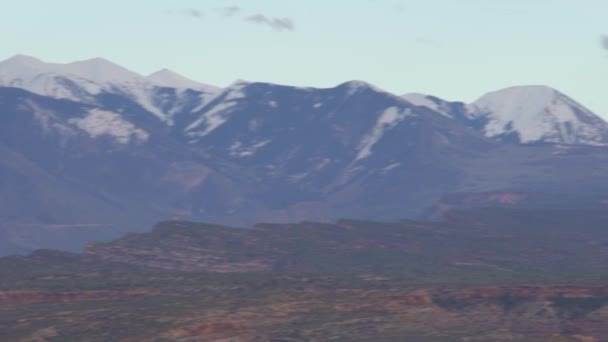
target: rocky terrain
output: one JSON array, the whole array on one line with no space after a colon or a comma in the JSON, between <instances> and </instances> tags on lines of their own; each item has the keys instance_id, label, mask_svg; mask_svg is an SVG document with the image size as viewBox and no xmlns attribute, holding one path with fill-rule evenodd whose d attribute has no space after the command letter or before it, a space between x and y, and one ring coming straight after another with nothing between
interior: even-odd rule
<instances>
[{"instance_id":1,"label":"rocky terrain","mask_svg":"<svg viewBox=\"0 0 608 342\"><path fill-rule=\"evenodd\" d=\"M490 274L494 277L525 279L531 277L573 278L577 275L602 274L608 261L608 233L605 229L608 215L604 210L544 210L486 209L472 213L465 211L449 211L446 216L450 222L435 223L408 221L385 223L368 221L342 220L334 224L306 222L298 224L258 224L252 229L238 229L222 226L184 222L166 222L158 224L151 232L127 235L114 241L89 243L85 250L85 255L111 261L156 268L200 272L321 272L330 273L343 272L360 273L409 274L418 279L429 277L457 280Z\"/></svg>"},{"instance_id":2,"label":"rocky terrain","mask_svg":"<svg viewBox=\"0 0 608 342\"><path fill-rule=\"evenodd\" d=\"M399 341L404 339L421 341L604 341L608 336L608 291L605 287L579 286L531 286L487 287L447 290L407 286L407 280L366 276L346 278L307 276L269 276L253 279L245 277L233 279L202 280L198 285L171 283L172 288L140 289L109 292L89 291L64 293L57 292L43 296L39 293L20 294L20 300L3 298L0 310L0 327L4 336L16 341L50 341L70 339L82 341L112 340L129 341L256 341L281 340L306 341L346 340L363 341ZM192 276L182 275L180 279L187 279Z\"/></svg>"},{"instance_id":3,"label":"rocky terrain","mask_svg":"<svg viewBox=\"0 0 608 342\"><path fill-rule=\"evenodd\" d=\"M603 210L525 210L487 209L472 211L449 211L447 223L404 221L390 223L344 220L331 225L309 222L289 225L263 224L247 229L178 221L160 223L150 233L130 234L115 241L90 243L83 254L39 250L31 255L0 258L0 333L11 341L327 341L603 341L608 339L608 294L606 264L608 257L608 234L605 229L608 218Z\"/></svg>"}]
</instances>

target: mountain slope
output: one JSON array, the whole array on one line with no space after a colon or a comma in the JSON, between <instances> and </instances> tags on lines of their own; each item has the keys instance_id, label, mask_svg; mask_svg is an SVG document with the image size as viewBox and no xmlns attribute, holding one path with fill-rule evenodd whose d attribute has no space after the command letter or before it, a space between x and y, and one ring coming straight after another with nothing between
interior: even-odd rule
<instances>
[{"instance_id":1,"label":"mountain slope","mask_svg":"<svg viewBox=\"0 0 608 342\"><path fill-rule=\"evenodd\" d=\"M30 248L50 247L74 249L96 235L89 228L90 235L70 244L51 239L40 241L40 237L46 228L55 225L66 227L84 226L117 227L108 231L108 237L127 231L143 229L156 220L181 214L189 205L182 203L187 197L188 186L215 179L214 173L187 147L172 138L166 126L152 120L146 111L126 99L121 102L129 112L115 112L113 108L95 106L45 97L14 88L0 88L0 104L2 111L0 118L0 145L8 151L3 154L5 183L0 191L7 202L0 210L0 233L12 234L19 229L30 232L29 243L17 243ZM7 246L0 254L10 251ZM12 155L20 156L16 160Z\"/></svg>"},{"instance_id":2,"label":"mountain slope","mask_svg":"<svg viewBox=\"0 0 608 342\"><path fill-rule=\"evenodd\" d=\"M557 90L543 86L523 86L509 88L486 94L469 106L471 119L486 121L483 131L486 136L501 140L513 140L519 143L531 143L538 142L593 145L608 145L608 124L602 119L589 110Z\"/></svg>"},{"instance_id":3,"label":"mountain slope","mask_svg":"<svg viewBox=\"0 0 608 342\"><path fill-rule=\"evenodd\" d=\"M164 87L180 89L190 89L202 91L209 93L216 93L221 90L219 88L204 84L194 81L167 69L163 69L146 76L145 78L156 85Z\"/></svg>"},{"instance_id":4,"label":"mountain slope","mask_svg":"<svg viewBox=\"0 0 608 342\"><path fill-rule=\"evenodd\" d=\"M348 82L334 88L324 89L299 88L260 83L240 83L228 88L186 124L175 126L184 128L186 143L204 150L207 154L229 161L247 169L256 181L257 203L241 202L245 209L258 221L269 215L292 220L304 219L313 212L320 218L357 215L352 206L355 201L360 209L362 199L369 205L364 211L386 207L389 201L387 195L376 191L404 181L412 187L407 191L401 191L399 187L395 188L395 205L409 212L419 210L418 206L397 205L409 201L417 192L421 204L458 182L458 165L453 160L494 148L495 143L434 111L414 106L398 97L361 82ZM423 175L436 178L440 173L447 176L424 184L407 181ZM432 162L434 158L452 155L452 159L439 163Z\"/></svg>"},{"instance_id":5,"label":"mountain slope","mask_svg":"<svg viewBox=\"0 0 608 342\"><path fill-rule=\"evenodd\" d=\"M93 214L101 204L88 200L79 201L82 222L118 226L123 231L144 228L154 220L174 218L243 225L261 221L286 222L305 220L333 220L342 217L395 219L440 213L442 204L451 207L496 205L492 198L514 198L512 205L566 207L583 199L593 207L601 207L608 189L608 176L601 172L608 164L608 158L603 147L501 144L451 118L422 106L415 106L405 100L363 82L349 82L329 89L300 88L261 83L237 83L217 95L214 100L199 108L188 106L174 115L174 126L168 126L130 98L119 94L105 94L98 97L98 104L89 104L40 96L16 88L0 88L0 105L4 109L0 118L0 142L35 165L51 179L59 179L63 191L90 194L119 211L102 217ZM20 222L35 216L34 224L73 224L73 217L49 204L33 210L28 206L28 191L8 187L5 196L14 198ZM177 90L166 88L165 93L169 99ZM54 212L52 219L46 219L45 212ZM488 198L471 202L470 198Z\"/></svg>"},{"instance_id":6,"label":"mountain slope","mask_svg":"<svg viewBox=\"0 0 608 342\"><path fill-rule=\"evenodd\" d=\"M422 106L417 106L363 82L348 82L332 89L299 88L260 83L239 83L229 87L213 101L174 127L185 131L184 142L222 160L223 165L217 165L225 175L252 185L247 196L237 195L229 205L209 211L198 205L202 215L237 212L249 221L272 220L291 221L345 217L397 219L421 214L432 203L440 203L446 194L499 193L519 192L527 205L541 205L549 202L531 195L532 188L538 194L551 193L551 205L568 203L568 198L584 196L599 206L605 176L592 170L599 170L608 162L601 147L579 146L572 148L551 145L541 146L502 144L487 138L468 125ZM466 105L456 102L448 108L459 111L462 120L466 120Z\"/></svg>"},{"instance_id":7,"label":"mountain slope","mask_svg":"<svg viewBox=\"0 0 608 342\"><path fill-rule=\"evenodd\" d=\"M50 173L18 153L0 143L0 255L22 253L41 248L57 248L76 251L84 244L92 239L107 239L115 237L126 229L139 228L135 225L129 224L132 213L124 207L108 198L91 192L87 187L77 186L67 179Z\"/></svg>"},{"instance_id":8,"label":"mountain slope","mask_svg":"<svg viewBox=\"0 0 608 342\"><path fill-rule=\"evenodd\" d=\"M193 106L198 106L208 101L220 89L215 87L206 85L189 80L166 69L146 77L133 72L102 58L98 58L65 64L47 63L32 57L19 55L0 62L0 86L21 88L40 95L98 105L100 96L107 94L116 94L127 97L164 122L171 124L174 112L179 111L185 101L194 102ZM167 107L167 99L164 98L165 88L175 89L174 93L173 106ZM190 92L189 96L182 96L186 89ZM192 93L196 93L196 98L191 97Z\"/></svg>"},{"instance_id":9,"label":"mountain slope","mask_svg":"<svg viewBox=\"0 0 608 342\"><path fill-rule=\"evenodd\" d=\"M547 86L516 86L488 93L472 103L467 105L461 102L449 102L433 96L413 93L401 96L407 101L415 105L429 108L454 119L474 129L495 140L502 142L521 144L540 143L554 143L574 145L608 146L608 123L588 109L562 93Z\"/></svg>"},{"instance_id":10,"label":"mountain slope","mask_svg":"<svg viewBox=\"0 0 608 342\"><path fill-rule=\"evenodd\" d=\"M608 165L604 146L591 146L580 139L571 144L505 144L501 136L487 137L484 133L493 116L479 108L501 109L499 100L480 102L478 108L422 95L399 97L364 82L352 81L327 89L293 87L266 83L238 82L212 95L183 87L195 83L165 70L150 77L161 86L145 87L153 81L101 60L53 66L30 58L18 57L7 63L21 66L23 70L11 69L0 77L14 79L33 71L31 79L50 80L74 97L38 95L19 88L0 87L0 143L46 176L35 179L24 165L25 184L41 182L40 188L51 189L41 199L72 193L78 200L79 221L55 203L40 202L33 209L27 205L35 191L8 185L3 195L14 200L12 228L22 223L43 225L85 223L120 226L123 231L147 227L152 221L173 218L246 226L259 221L286 222L305 220L334 220L342 217L393 220L424 215L440 216L447 208L485 206L545 206L562 208L581 203L596 208L607 204L608 175L603 171ZM78 74L98 80L89 84L110 87L88 92ZM596 122L588 112L578 120ZM95 75L98 70L107 70L107 75ZM135 95L145 92L145 101ZM61 68L61 76L53 73Z\"/></svg>"}]
</instances>

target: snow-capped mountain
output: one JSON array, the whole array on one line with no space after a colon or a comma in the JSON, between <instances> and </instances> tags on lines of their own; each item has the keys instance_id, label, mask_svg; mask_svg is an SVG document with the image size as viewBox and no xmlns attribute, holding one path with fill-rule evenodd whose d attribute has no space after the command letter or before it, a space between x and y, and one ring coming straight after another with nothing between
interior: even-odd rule
<instances>
[{"instance_id":1,"label":"snow-capped mountain","mask_svg":"<svg viewBox=\"0 0 608 342\"><path fill-rule=\"evenodd\" d=\"M538 142L572 144L597 145L608 145L608 124L602 119L580 104L557 90L544 86L519 86L500 90L486 94L469 106L469 117L473 120L484 120L483 132L486 136L501 140L512 141L520 143L534 143Z\"/></svg>"},{"instance_id":2,"label":"snow-capped mountain","mask_svg":"<svg viewBox=\"0 0 608 342\"><path fill-rule=\"evenodd\" d=\"M200 91L207 93L215 94L221 90L220 88L194 81L172 71L167 69L163 69L144 77L149 81L158 86L163 87L173 88L180 89L190 89Z\"/></svg>"},{"instance_id":3,"label":"snow-capped mountain","mask_svg":"<svg viewBox=\"0 0 608 342\"><path fill-rule=\"evenodd\" d=\"M18 55L0 62L0 86L21 88L37 94L62 99L67 99L83 103L98 104L100 96L104 94L117 94L124 96L137 103L148 112L153 114L163 121L169 124L173 124L173 116L179 108L167 108L166 94L162 94L164 88L170 88L175 89L173 103L178 107L186 106L182 95L189 90L188 101L196 101L197 106L203 105L211 99L221 89L190 80L169 70L164 69L148 76L143 76L102 58L97 58L64 64L52 63L47 63L30 56Z\"/></svg>"},{"instance_id":4,"label":"snow-capped mountain","mask_svg":"<svg viewBox=\"0 0 608 342\"><path fill-rule=\"evenodd\" d=\"M15 222L68 225L109 224L119 226L118 232L146 227L154 220L174 218L244 225L262 221L331 220L343 217L390 220L418 216L444 202L452 206L462 201L482 205L492 201L520 203L534 194L550 205L568 205L582 198L597 206L607 202L608 184L608 155L603 145L605 122L563 94L546 88L526 87L491 93L471 105L413 93L400 97L358 80L323 89L238 81L224 89L208 87L165 69L145 77L102 59L65 64L51 64L20 55L0 63L0 181L0 199L9 199L0 206L0 239L21 244L21 240L3 235L4 226L14 233ZM536 142L557 142L561 144L532 144Z\"/></svg>"},{"instance_id":5,"label":"snow-capped mountain","mask_svg":"<svg viewBox=\"0 0 608 342\"><path fill-rule=\"evenodd\" d=\"M460 102L449 102L433 96L420 94L408 94L401 96L407 101L418 106L426 107L452 118L472 128L497 141L522 144L539 143L556 143L572 145L592 145L603 146L608 145L608 123L585 107L562 93L547 86L516 86L488 93L473 103L466 105Z\"/></svg>"}]
</instances>

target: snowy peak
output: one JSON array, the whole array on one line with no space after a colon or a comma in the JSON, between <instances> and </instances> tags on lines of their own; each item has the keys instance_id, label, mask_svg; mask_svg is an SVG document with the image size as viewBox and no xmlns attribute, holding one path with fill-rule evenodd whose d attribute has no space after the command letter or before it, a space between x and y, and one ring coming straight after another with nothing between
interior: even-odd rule
<instances>
[{"instance_id":1,"label":"snowy peak","mask_svg":"<svg viewBox=\"0 0 608 342\"><path fill-rule=\"evenodd\" d=\"M28 89L28 84L38 82L43 78L49 78L60 77L87 83L93 83L103 88L109 85L127 86L160 87L201 90L208 92L218 92L218 88L193 81L167 69L162 70L145 77L139 74L103 58L96 58L64 64L56 63L47 63L33 57L22 55L17 55L0 62L0 85L9 86L21 85L22 88L39 93L36 89Z\"/></svg>"},{"instance_id":2,"label":"snowy peak","mask_svg":"<svg viewBox=\"0 0 608 342\"><path fill-rule=\"evenodd\" d=\"M431 97L425 94L417 93L410 93L402 95L402 98L414 105L419 106L429 107L430 108L437 107L437 103L434 101L432 101Z\"/></svg>"},{"instance_id":3,"label":"snowy peak","mask_svg":"<svg viewBox=\"0 0 608 342\"><path fill-rule=\"evenodd\" d=\"M419 93L408 93L400 97L413 105L418 106L425 107L440 113L445 116L450 117L454 117L450 112L450 102L446 101L433 96L428 95Z\"/></svg>"},{"instance_id":4,"label":"snowy peak","mask_svg":"<svg viewBox=\"0 0 608 342\"><path fill-rule=\"evenodd\" d=\"M17 55L1 62L0 63L0 79L6 81L12 78L18 78L26 81L33 78L38 78L42 75L68 77L75 77L98 83L117 82L115 83L133 82L140 78L138 74L133 72L102 58L98 58L65 64L51 63L47 63L33 57L22 55Z\"/></svg>"},{"instance_id":5,"label":"snowy peak","mask_svg":"<svg viewBox=\"0 0 608 342\"><path fill-rule=\"evenodd\" d=\"M52 71L52 67L40 60L30 56L22 55L17 55L0 62L0 82L13 79L26 79L38 74L48 73Z\"/></svg>"},{"instance_id":6,"label":"snowy peak","mask_svg":"<svg viewBox=\"0 0 608 342\"><path fill-rule=\"evenodd\" d=\"M515 86L492 92L486 94L473 103L472 107L478 111L484 111L498 113L502 116L506 115L512 118L517 118L525 116L532 112L536 113L545 109L550 104L566 96L554 89L547 86Z\"/></svg>"},{"instance_id":7,"label":"snowy peak","mask_svg":"<svg viewBox=\"0 0 608 342\"><path fill-rule=\"evenodd\" d=\"M191 89L200 90L206 92L217 92L221 89L212 86L197 82L187 78L177 73L167 69L163 69L158 71L147 76L146 77L147 80L157 85L171 88L184 89Z\"/></svg>"},{"instance_id":8,"label":"snowy peak","mask_svg":"<svg viewBox=\"0 0 608 342\"><path fill-rule=\"evenodd\" d=\"M18 54L5 60L0 62L0 66L4 67L6 66L17 67L21 66L22 67L33 67L45 64L44 62L34 57L21 54Z\"/></svg>"},{"instance_id":9,"label":"snowy peak","mask_svg":"<svg viewBox=\"0 0 608 342\"><path fill-rule=\"evenodd\" d=\"M363 81L355 80L350 80L352 81L345 82L337 86L336 88L346 89L347 95L351 96L365 90L372 90L378 92L385 92L385 91L369 83Z\"/></svg>"},{"instance_id":10,"label":"snowy peak","mask_svg":"<svg viewBox=\"0 0 608 342\"><path fill-rule=\"evenodd\" d=\"M74 62L63 65L58 65L57 72L59 73L77 76L98 83L137 83L142 81L142 77L138 74L114 63L102 58L96 58L87 60Z\"/></svg>"},{"instance_id":11,"label":"snowy peak","mask_svg":"<svg viewBox=\"0 0 608 342\"><path fill-rule=\"evenodd\" d=\"M195 129L206 134L227 120L227 108L236 107L241 99L262 96L256 89L262 85L272 86L265 92L280 94L286 86L238 81L223 89L196 82L168 69L163 69L147 76L143 76L105 59L97 58L64 64L45 62L31 56L17 55L0 62L0 87L18 87L40 95L71 100L92 105L99 105L103 94L112 94L122 96L171 126L181 116L186 117L190 114L206 110L211 111L187 127L188 134L194 134ZM406 94L398 98L400 103L427 108L498 141L516 143L552 143L598 145L608 145L608 124L594 113L562 93L547 86L518 86L491 92L469 105L459 102L450 102L434 96L416 93ZM334 93L335 97L359 98L375 93L382 93L387 99L398 97L364 81L350 81L328 89L304 88L308 93L317 90ZM315 111L325 105L319 100L315 100L313 107ZM276 101L270 100L274 107Z\"/></svg>"},{"instance_id":12,"label":"snowy peak","mask_svg":"<svg viewBox=\"0 0 608 342\"><path fill-rule=\"evenodd\" d=\"M489 137L521 143L547 142L553 143L601 145L608 145L608 124L599 117L586 108L557 90L544 86L517 86L495 91L487 94L468 106L470 119L484 122L483 133Z\"/></svg>"},{"instance_id":13,"label":"snowy peak","mask_svg":"<svg viewBox=\"0 0 608 342\"><path fill-rule=\"evenodd\" d=\"M528 144L533 143L549 143L595 145L601 146L608 145L608 123L585 107L562 93L550 87L541 85L511 87L488 93L469 105L459 102L449 102L433 96L415 93L406 94L401 97L413 105L425 107L451 118L497 141Z\"/></svg>"},{"instance_id":14,"label":"snowy peak","mask_svg":"<svg viewBox=\"0 0 608 342\"><path fill-rule=\"evenodd\" d=\"M47 63L32 57L22 55L18 55L0 62L0 86L21 88L40 95L96 105L100 94L105 93L117 94L137 103L147 111L158 117L162 121L172 125L175 114L187 108L204 105L212 97L219 92L218 88L201 84L193 81L167 70L145 77L103 58L96 58L64 64L56 63ZM195 94L184 92L185 89L192 89L201 93ZM174 88L173 93L161 88Z\"/></svg>"}]
</instances>

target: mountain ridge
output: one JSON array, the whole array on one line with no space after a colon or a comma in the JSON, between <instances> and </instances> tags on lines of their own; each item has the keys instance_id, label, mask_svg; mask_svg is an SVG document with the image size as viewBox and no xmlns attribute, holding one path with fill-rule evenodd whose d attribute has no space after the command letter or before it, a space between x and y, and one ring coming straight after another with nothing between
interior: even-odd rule
<instances>
[{"instance_id":1,"label":"mountain ridge","mask_svg":"<svg viewBox=\"0 0 608 342\"><path fill-rule=\"evenodd\" d=\"M116 227L122 232L148 228L150 220L185 219L246 226L258 221L287 222L306 220L330 221L342 217L393 220L437 215L447 208L489 206L537 207L545 206L562 208L583 201L594 208L608 205L608 175L598 171L608 167L608 157L602 144L531 143L488 137L484 132L488 119L484 116L471 116L467 104L420 96L410 101L362 81L350 81L331 88L307 88L259 82L238 81L216 93L166 87L126 87L89 91L78 78L48 78L71 96L40 95L25 89L0 87L0 146L0 157L6 155L6 164L0 164L0 173L13 174L20 162L11 156L17 154L36 168L23 168L23 183L36 185L59 198L71 193L78 199L78 213L85 213L77 223L64 207L30 201L23 188L14 187L4 195L16 205L10 210L0 207L0 231L9 234L20 221L40 227L87 222ZM23 240L9 236L5 240L24 250ZM165 71L158 76L169 83L175 75ZM39 63L33 59L21 57L22 64ZM423 101L432 101L438 108L428 108ZM97 209L105 215L92 215ZM102 59L93 64L106 64Z\"/></svg>"},{"instance_id":2,"label":"mountain ridge","mask_svg":"<svg viewBox=\"0 0 608 342\"><path fill-rule=\"evenodd\" d=\"M146 76L141 75L103 58L96 58L64 64L58 63L47 63L33 57L18 55L0 62L0 86L21 88L40 95L92 104L99 104L99 97L108 94L116 94L128 97L135 101L149 112L163 121L172 124L172 115L171 110L166 110L163 105L164 88L172 88L177 102L190 101L196 101L200 104L205 102L214 96L221 89L216 87L192 81L171 71L167 71ZM187 90L194 91L198 95L196 99L192 99L186 94Z\"/></svg>"},{"instance_id":3,"label":"mountain ridge","mask_svg":"<svg viewBox=\"0 0 608 342\"><path fill-rule=\"evenodd\" d=\"M557 143L575 145L579 144L586 145L608 146L608 123L585 107L556 89L542 85L530 85L528 86L514 86L490 92L471 103L451 102L429 95L413 93L402 95L404 99L414 104L432 109L463 123L472 128L497 141L520 144L549 143Z\"/></svg>"},{"instance_id":4,"label":"mountain ridge","mask_svg":"<svg viewBox=\"0 0 608 342\"><path fill-rule=\"evenodd\" d=\"M470 104L446 101L434 96L415 93L406 94L398 97L414 105L424 107L461 122L495 140L514 143L548 143L579 144L608 146L608 123L585 107L558 91L547 86L515 86L489 92ZM175 108L167 108L159 102L161 93L155 88L164 87L176 89L177 102L189 101L180 95L188 89L200 92L197 106L190 106L195 112L226 92L244 85L260 82L236 82L224 89L196 82L167 69L162 69L147 76L140 75L103 58L96 58L64 64L44 62L31 56L17 55L0 63L0 86L13 86L22 88L42 95L75 100L80 102L95 103L97 95L104 92L122 93L134 99L145 109L170 125L174 124L173 115ZM348 81L331 88L297 88L313 91L342 88L350 95L368 89L395 95L363 81ZM214 116L215 123L223 120Z\"/></svg>"}]
</instances>

